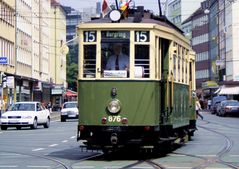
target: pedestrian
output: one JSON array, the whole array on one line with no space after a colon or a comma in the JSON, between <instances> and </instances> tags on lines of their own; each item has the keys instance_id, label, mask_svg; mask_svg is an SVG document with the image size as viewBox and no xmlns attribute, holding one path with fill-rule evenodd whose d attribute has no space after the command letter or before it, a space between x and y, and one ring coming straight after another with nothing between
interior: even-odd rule
<instances>
[{"instance_id":1,"label":"pedestrian","mask_svg":"<svg viewBox=\"0 0 239 169\"><path fill-rule=\"evenodd\" d=\"M51 114L52 112L52 107L51 102L48 102L47 106L47 110L48 109Z\"/></svg>"},{"instance_id":2,"label":"pedestrian","mask_svg":"<svg viewBox=\"0 0 239 169\"><path fill-rule=\"evenodd\" d=\"M0 100L0 118L2 114L4 112L5 102L1 97Z\"/></svg>"},{"instance_id":3,"label":"pedestrian","mask_svg":"<svg viewBox=\"0 0 239 169\"><path fill-rule=\"evenodd\" d=\"M208 108L210 111L211 107L211 99L209 99L208 102Z\"/></svg>"},{"instance_id":4,"label":"pedestrian","mask_svg":"<svg viewBox=\"0 0 239 169\"><path fill-rule=\"evenodd\" d=\"M203 121L203 117L199 112L199 110L202 110L201 105L198 98L196 98L196 103L195 107L196 111L196 116L198 117L199 116Z\"/></svg>"}]
</instances>

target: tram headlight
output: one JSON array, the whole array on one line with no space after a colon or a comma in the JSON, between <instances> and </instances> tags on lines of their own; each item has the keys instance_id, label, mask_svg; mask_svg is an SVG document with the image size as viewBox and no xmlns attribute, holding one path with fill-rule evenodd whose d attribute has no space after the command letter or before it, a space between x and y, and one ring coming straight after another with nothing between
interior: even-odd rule
<instances>
[{"instance_id":1,"label":"tram headlight","mask_svg":"<svg viewBox=\"0 0 239 169\"><path fill-rule=\"evenodd\" d=\"M119 100L115 99L113 100L111 100L108 104L107 108L110 113L114 114L119 112L121 108L121 104Z\"/></svg>"}]
</instances>

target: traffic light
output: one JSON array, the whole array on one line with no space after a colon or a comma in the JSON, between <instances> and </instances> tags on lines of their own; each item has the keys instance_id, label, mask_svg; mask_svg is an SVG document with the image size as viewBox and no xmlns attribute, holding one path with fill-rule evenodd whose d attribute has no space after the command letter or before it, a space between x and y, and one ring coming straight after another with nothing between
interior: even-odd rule
<instances>
[{"instance_id":1,"label":"traffic light","mask_svg":"<svg viewBox=\"0 0 239 169\"><path fill-rule=\"evenodd\" d=\"M0 84L2 84L5 80L6 82L6 74L5 76L4 72L0 72Z\"/></svg>"}]
</instances>

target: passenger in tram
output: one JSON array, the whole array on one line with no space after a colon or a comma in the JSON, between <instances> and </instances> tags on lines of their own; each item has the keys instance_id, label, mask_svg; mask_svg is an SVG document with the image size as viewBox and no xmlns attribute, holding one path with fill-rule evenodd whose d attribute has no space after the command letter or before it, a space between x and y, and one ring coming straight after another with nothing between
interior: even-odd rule
<instances>
[{"instance_id":1,"label":"passenger in tram","mask_svg":"<svg viewBox=\"0 0 239 169\"><path fill-rule=\"evenodd\" d=\"M129 64L129 57L122 52L122 44L121 44L118 43L113 46L113 50L114 54L110 56L107 62L106 66L106 70L127 70L128 72Z\"/></svg>"}]
</instances>

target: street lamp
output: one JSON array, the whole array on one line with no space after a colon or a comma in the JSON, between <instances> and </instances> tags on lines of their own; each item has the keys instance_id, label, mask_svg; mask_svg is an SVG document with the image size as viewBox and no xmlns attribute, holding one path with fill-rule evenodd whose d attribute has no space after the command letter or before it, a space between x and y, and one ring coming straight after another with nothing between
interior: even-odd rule
<instances>
[{"instance_id":1,"label":"street lamp","mask_svg":"<svg viewBox=\"0 0 239 169\"><path fill-rule=\"evenodd\" d=\"M207 22L208 28L208 64L209 76L209 80L213 79L212 78L211 65L211 60L212 62L211 58L210 45L210 35L209 37L210 33L210 25L209 27L210 22L210 18L209 13L210 15L210 10L209 9L205 9L204 12L204 13L208 18L207 17L208 23Z\"/></svg>"}]
</instances>

